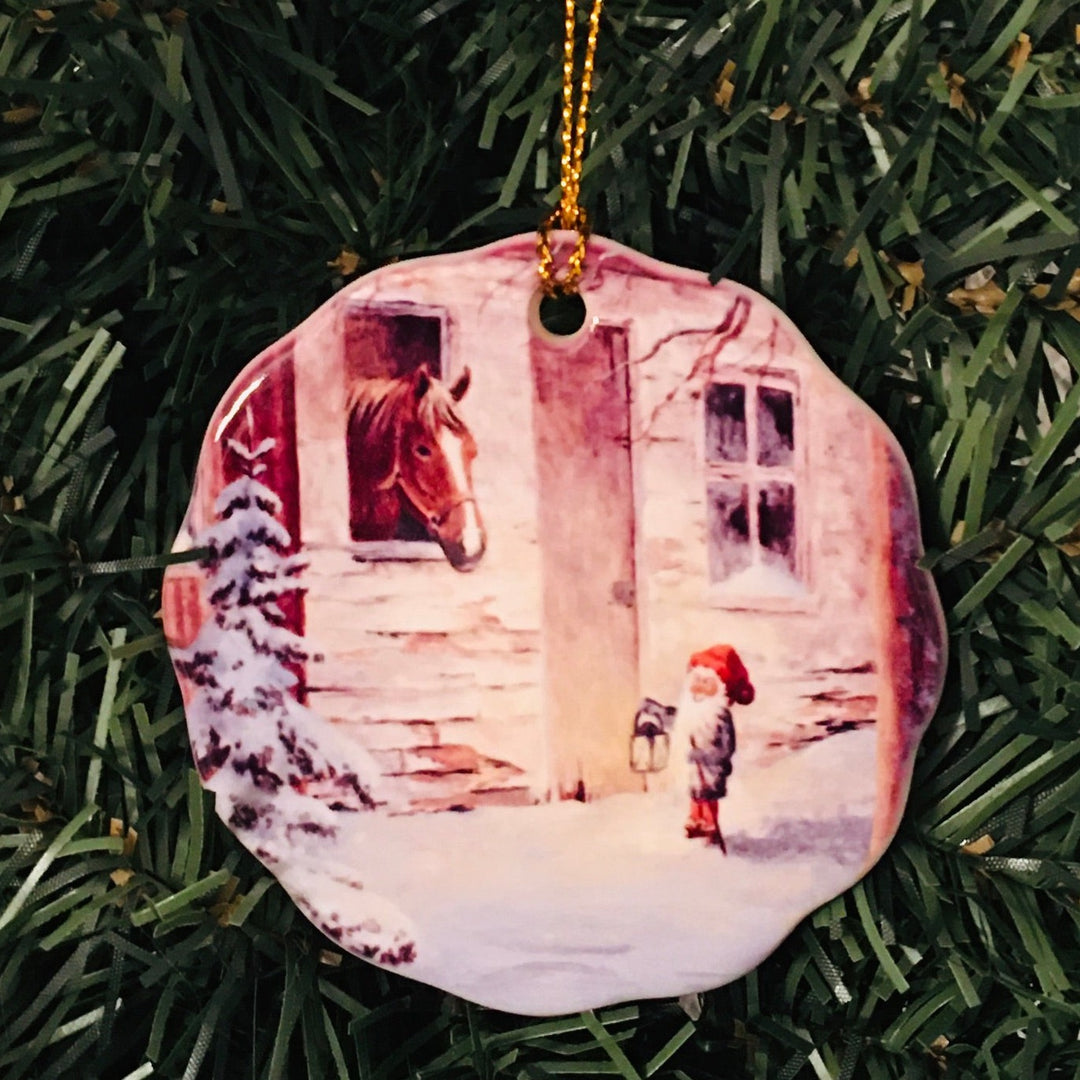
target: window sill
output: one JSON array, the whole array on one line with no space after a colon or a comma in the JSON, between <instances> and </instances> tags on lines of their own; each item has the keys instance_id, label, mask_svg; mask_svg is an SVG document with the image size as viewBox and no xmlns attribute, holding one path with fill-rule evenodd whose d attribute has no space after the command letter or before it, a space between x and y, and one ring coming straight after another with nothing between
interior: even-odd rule
<instances>
[{"instance_id":1,"label":"window sill","mask_svg":"<svg viewBox=\"0 0 1080 1080\"><path fill-rule=\"evenodd\" d=\"M353 561L360 562L424 562L445 560L446 556L439 545L433 541L413 540L389 540L383 541L354 542L351 546L351 556Z\"/></svg>"},{"instance_id":2,"label":"window sill","mask_svg":"<svg viewBox=\"0 0 1080 1080\"><path fill-rule=\"evenodd\" d=\"M735 609L777 612L808 612L817 608L817 600L812 589L807 584L785 572L756 563L722 580L711 584L708 595L711 603L715 606Z\"/></svg>"},{"instance_id":3,"label":"window sill","mask_svg":"<svg viewBox=\"0 0 1080 1080\"><path fill-rule=\"evenodd\" d=\"M775 594L753 593L725 588L721 585L711 586L706 595L709 606L733 610L778 613L811 613L819 608L819 598L808 590L801 594Z\"/></svg>"}]
</instances>

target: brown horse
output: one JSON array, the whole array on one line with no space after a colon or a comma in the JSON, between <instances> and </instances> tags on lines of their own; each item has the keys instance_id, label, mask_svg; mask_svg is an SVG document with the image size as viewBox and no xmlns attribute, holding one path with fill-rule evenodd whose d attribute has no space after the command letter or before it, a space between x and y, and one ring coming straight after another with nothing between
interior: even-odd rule
<instances>
[{"instance_id":1,"label":"brown horse","mask_svg":"<svg viewBox=\"0 0 1080 1080\"><path fill-rule=\"evenodd\" d=\"M470 385L469 369L448 387L421 365L413 374L397 378L376 378L359 381L352 393L348 413L347 448L350 466L350 525L354 540L386 540L401 536L400 528L411 519L420 523L423 533L438 541L453 568L463 572L473 569L485 552L486 535L472 487L471 466L477 454L476 443L456 408Z\"/></svg>"}]
</instances>

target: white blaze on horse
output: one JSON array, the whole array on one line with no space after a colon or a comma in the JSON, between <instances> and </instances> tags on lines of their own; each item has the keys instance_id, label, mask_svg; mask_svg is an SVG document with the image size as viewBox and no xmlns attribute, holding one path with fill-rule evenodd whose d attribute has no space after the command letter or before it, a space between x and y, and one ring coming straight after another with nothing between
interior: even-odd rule
<instances>
[{"instance_id":1,"label":"white blaze on horse","mask_svg":"<svg viewBox=\"0 0 1080 1080\"><path fill-rule=\"evenodd\" d=\"M350 526L354 540L390 540L397 536L403 517L413 517L440 546L453 567L462 572L473 569L485 553L486 535L472 486L471 467L477 453L476 442L457 409L471 382L468 369L449 387L422 365L409 376L363 380L356 385L349 404L347 445L350 464Z\"/></svg>"}]
</instances>

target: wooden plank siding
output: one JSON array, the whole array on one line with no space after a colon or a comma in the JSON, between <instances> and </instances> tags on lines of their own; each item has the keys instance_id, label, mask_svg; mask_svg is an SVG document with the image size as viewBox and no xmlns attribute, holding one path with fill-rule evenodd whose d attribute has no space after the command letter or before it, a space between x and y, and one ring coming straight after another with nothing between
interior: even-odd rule
<instances>
[{"instance_id":1,"label":"wooden plank siding","mask_svg":"<svg viewBox=\"0 0 1080 1080\"><path fill-rule=\"evenodd\" d=\"M296 498L285 497L310 563L302 615L308 643L322 658L307 665L308 703L371 749L404 810L445 809L643 790L642 778L629 769L630 728L641 696L676 703L690 654L722 642L736 647L757 690L753 705L737 707L738 769L771 763L825 736L876 724L890 709L891 679L914 685L921 662L940 666L941 654L922 657L910 633L894 653L897 614L908 602L934 606L929 580L912 568L904 582L870 570L916 557L917 535L901 550L896 529L915 529L914 507L904 523L889 519L890 501L910 499L882 459L895 448L868 409L819 362L781 312L739 287L648 264L596 237L585 290L593 320L579 336L556 341L537 328L533 250L524 240L508 242L484 255L406 263L351 286L254 365L218 413L242 424L237 395L290 350L298 378L278 379L274 393L295 399L261 407L294 427ZM347 405L353 379L405 370L419 357L450 380L471 368L472 380L459 408L479 450L472 468L474 494L487 531L487 552L471 574L456 573L435 543L405 539L357 544L350 534ZM729 588L723 576L730 565L764 567L762 557L717 558L710 545L741 542L716 526L716 485L758 496L770 485L792 499L792 551L785 554L791 580ZM761 458L719 460L706 444L710 390L745 387L747 440L758 439L757 387L790 397L793 449L775 474ZM200 488L189 526L203 528L225 476L210 439L200 467ZM187 635L194 620L191 585L172 571L183 602L173 605L171 635ZM761 518L761 502L747 502L750 535ZM650 792L673 782L671 770L649 781ZM905 758L912 745L900 739L888 753Z\"/></svg>"}]
</instances>

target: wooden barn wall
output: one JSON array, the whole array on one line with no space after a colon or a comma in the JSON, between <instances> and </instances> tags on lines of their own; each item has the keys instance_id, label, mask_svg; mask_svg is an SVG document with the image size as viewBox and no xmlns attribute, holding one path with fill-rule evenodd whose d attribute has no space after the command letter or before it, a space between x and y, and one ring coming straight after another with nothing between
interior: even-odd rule
<instances>
[{"instance_id":1,"label":"wooden barn wall","mask_svg":"<svg viewBox=\"0 0 1080 1080\"><path fill-rule=\"evenodd\" d=\"M648 312L635 323L634 404L634 450L640 512L638 560L642 626L642 693L674 703L691 652L719 643L734 644L745 662L758 694L753 706L737 708L741 758L768 762L830 730L873 722L877 708L882 610L871 570L882 557L886 537L873 534L873 504L887 493L872 487L870 419L864 406L814 363L790 363L790 354L800 348L786 327L764 310L748 308L744 329L716 351L729 302L718 296L714 322L702 320L693 295L674 289L662 321ZM800 401L796 416L796 452L804 455L797 491L807 582L806 596L796 599L766 598L755 604L726 600L709 580L706 527L706 469L704 463L704 394L708 383L748 370L779 376L795 374ZM691 308L704 332L654 350L684 304Z\"/></svg>"},{"instance_id":2,"label":"wooden barn wall","mask_svg":"<svg viewBox=\"0 0 1080 1080\"><path fill-rule=\"evenodd\" d=\"M475 314L459 320L450 304L448 379L469 364L474 381L461 408L479 444L473 481L488 535L488 552L473 574L459 574L443 559L403 562L355 562L348 537L344 410L348 391L343 354L345 304L378 301L357 287L308 321L296 336L296 416L305 547L317 556L308 575L307 634L326 660L310 666L311 706L345 724L365 724L363 736L412 805L434 808L544 798L550 782L541 650L541 590L536 497L536 436L530 411L528 325L518 296L499 290L497 265L478 268L475 282L455 271L456 294L402 265L392 288L395 301L435 307L453 295L467 296ZM712 376L700 359L733 304L734 290L673 282L661 304L654 282L622 277L614 259L599 271L604 295L635 314L629 349L634 500L637 510L635 545L641 659L639 694L676 701L689 653L720 641L737 646L759 693L754 706L740 710L740 755L767 761L816 736L824 725L872 723L877 709L882 614L866 566L884 557L870 508L887 493L872 489L869 416L829 373L796 364L806 458L799 490L800 526L807 534L811 588L800 604L733 608L718 599L708 580L702 392ZM784 354L800 347L769 311L753 308L740 336L718 349L717 367L789 369ZM671 338L672 327L701 329Z\"/></svg>"},{"instance_id":3,"label":"wooden barn wall","mask_svg":"<svg viewBox=\"0 0 1080 1080\"><path fill-rule=\"evenodd\" d=\"M493 353L490 329L460 325L449 307L451 355L444 358L444 378L452 379L468 364L474 377L460 408L477 441L479 452L473 467L474 488L487 533L487 553L474 571L459 574L431 544L419 561L355 561L347 533L348 477L345 455L345 404L348 392L343 355L345 303L305 325L298 346L297 415L306 543L312 556L306 600L308 637L325 660L310 667L310 707L346 725L364 725L360 740L373 749L400 800L418 809L530 802L546 793L546 743L541 721L539 554L536 529L534 434L530 415L528 352L524 349ZM416 304L437 306L441 298L401 289ZM370 302L354 292L352 302Z\"/></svg>"}]
</instances>

